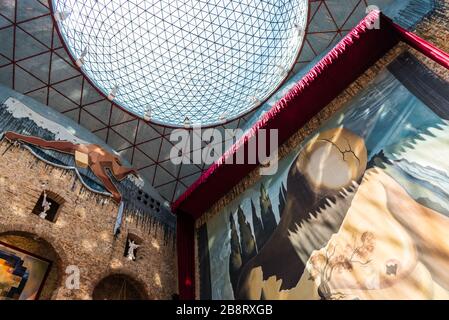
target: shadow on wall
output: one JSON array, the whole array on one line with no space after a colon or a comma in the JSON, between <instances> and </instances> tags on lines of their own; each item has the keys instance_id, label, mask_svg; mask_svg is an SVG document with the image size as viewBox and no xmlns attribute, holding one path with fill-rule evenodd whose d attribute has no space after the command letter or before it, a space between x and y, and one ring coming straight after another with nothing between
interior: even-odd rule
<instances>
[{"instance_id":1,"label":"shadow on wall","mask_svg":"<svg viewBox=\"0 0 449 320\"><path fill-rule=\"evenodd\" d=\"M95 287L92 296L94 300L148 300L149 298L145 292L146 292L143 284L129 276L124 274L112 274L102 279Z\"/></svg>"}]
</instances>

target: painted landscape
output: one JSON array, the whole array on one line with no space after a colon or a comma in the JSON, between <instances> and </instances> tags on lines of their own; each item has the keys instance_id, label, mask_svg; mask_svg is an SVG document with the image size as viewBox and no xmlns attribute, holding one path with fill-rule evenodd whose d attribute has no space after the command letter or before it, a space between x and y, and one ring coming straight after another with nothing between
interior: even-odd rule
<instances>
[{"instance_id":1,"label":"painted landscape","mask_svg":"<svg viewBox=\"0 0 449 320\"><path fill-rule=\"evenodd\" d=\"M440 108L413 93L398 80L393 71L384 70L372 84L314 134L288 156L281 161L277 175L264 177L198 229L200 268L201 298L219 299L449 299L449 284L443 275L449 266L449 247L447 237L449 230L449 132L448 101Z\"/></svg>"}]
</instances>

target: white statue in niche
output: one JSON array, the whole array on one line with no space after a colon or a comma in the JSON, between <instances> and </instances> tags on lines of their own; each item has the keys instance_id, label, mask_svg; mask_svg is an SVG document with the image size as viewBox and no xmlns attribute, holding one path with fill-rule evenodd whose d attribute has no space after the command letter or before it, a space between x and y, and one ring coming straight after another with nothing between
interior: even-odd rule
<instances>
[{"instance_id":1,"label":"white statue in niche","mask_svg":"<svg viewBox=\"0 0 449 320\"><path fill-rule=\"evenodd\" d=\"M42 204L43 210L39 215L40 218L45 219L47 215L47 211L50 210L51 204L51 203L47 201L47 195L44 189L44 194Z\"/></svg>"},{"instance_id":2,"label":"white statue in niche","mask_svg":"<svg viewBox=\"0 0 449 320\"><path fill-rule=\"evenodd\" d=\"M136 259L135 254L135 250L141 246L137 244L132 240L128 240L128 247L127 258L130 260L134 260Z\"/></svg>"}]
</instances>

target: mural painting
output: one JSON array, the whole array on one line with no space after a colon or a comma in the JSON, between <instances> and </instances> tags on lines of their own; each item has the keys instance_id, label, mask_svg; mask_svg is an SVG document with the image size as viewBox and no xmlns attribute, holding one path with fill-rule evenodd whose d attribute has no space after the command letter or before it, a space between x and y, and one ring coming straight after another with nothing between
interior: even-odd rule
<instances>
[{"instance_id":1,"label":"mural painting","mask_svg":"<svg viewBox=\"0 0 449 320\"><path fill-rule=\"evenodd\" d=\"M198 229L200 288L201 298L221 299L449 299L449 283L444 275L449 263L449 247L447 237L449 230L449 150L449 86L409 54L403 54L374 80L372 84L288 156L281 161L277 175L263 177L244 193Z\"/></svg>"},{"instance_id":2,"label":"mural painting","mask_svg":"<svg viewBox=\"0 0 449 320\"><path fill-rule=\"evenodd\" d=\"M51 262L43 258L38 257L32 254L0 242L0 300L33 300L38 298L51 266Z\"/></svg>"}]
</instances>

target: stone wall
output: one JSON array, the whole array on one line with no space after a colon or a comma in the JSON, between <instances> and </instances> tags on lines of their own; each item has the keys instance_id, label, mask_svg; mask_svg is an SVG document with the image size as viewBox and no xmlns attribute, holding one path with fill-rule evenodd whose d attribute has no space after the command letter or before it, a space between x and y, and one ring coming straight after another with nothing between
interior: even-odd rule
<instances>
[{"instance_id":1,"label":"stone wall","mask_svg":"<svg viewBox=\"0 0 449 320\"><path fill-rule=\"evenodd\" d=\"M146 290L145 295L153 299L170 299L177 289L176 251L173 234L167 237L162 228L154 225L150 228L136 225L129 216L123 222L119 236L114 238L113 231L119 206L109 200L105 201L108 197L97 195L85 188L80 182L73 171L65 170L51 166L39 160L27 150L3 140L0 144L0 239L25 250L33 250L29 242L1 236L10 233L21 233L44 240L51 245L58 256L52 267L56 269L58 285L51 295L51 299L91 299L95 285L106 276L113 274L124 274L139 282ZM32 211L43 190L42 183L47 183L46 189L56 193L65 200L57 215L55 223L42 219ZM142 240L141 247L137 249L137 261L128 260L124 255L128 232ZM65 284L67 279L66 268L72 265L80 269L80 289L68 289ZM37 254L45 257L45 252L34 252Z\"/></svg>"}]
</instances>

